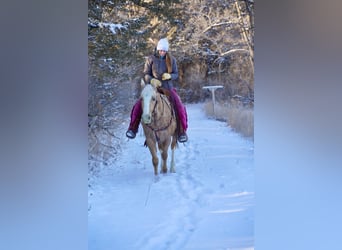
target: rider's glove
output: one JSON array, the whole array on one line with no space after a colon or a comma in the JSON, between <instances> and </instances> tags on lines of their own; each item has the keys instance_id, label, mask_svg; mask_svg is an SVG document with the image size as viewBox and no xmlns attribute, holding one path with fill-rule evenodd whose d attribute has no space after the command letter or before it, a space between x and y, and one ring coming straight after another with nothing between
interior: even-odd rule
<instances>
[{"instance_id":1,"label":"rider's glove","mask_svg":"<svg viewBox=\"0 0 342 250\"><path fill-rule=\"evenodd\" d=\"M170 80L171 79L171 75L168 73L164 73L162 76L162 80Z\"/></svg>"},{"instance_id":2,"label":"rider's glove","mask_svg":"<svg viewBox=\"0 0 342 250\"><path fill-rule=\"evenodd\" d=\"M153 78L152 78L150 82L151 84L152 85L157 88L158 86L159 88L162 84L160 83L162 82L157 79Z\"/></svg>"}]
</instances>

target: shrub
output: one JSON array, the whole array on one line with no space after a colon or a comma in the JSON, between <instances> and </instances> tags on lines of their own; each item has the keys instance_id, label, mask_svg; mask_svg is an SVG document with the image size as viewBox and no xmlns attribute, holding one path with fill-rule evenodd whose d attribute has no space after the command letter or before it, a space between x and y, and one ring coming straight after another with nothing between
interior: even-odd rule
<instances>
[{"instance_id":1,"label":"shrub","mask_svg":"<svg viewBox=\"0 0 342 250\"><path fill-rule=\"evenodd\" d=\"M215 115L213 111L213 106L212 102L206 102L204 105L204 109L207 116L212 117L218 120L226 121L229 126L236 132L247 138L254 140L254 111L252 105L245 105L240 102L231 101L227 104L216 103L215 108Z\"/></svg>"}]
</instances>

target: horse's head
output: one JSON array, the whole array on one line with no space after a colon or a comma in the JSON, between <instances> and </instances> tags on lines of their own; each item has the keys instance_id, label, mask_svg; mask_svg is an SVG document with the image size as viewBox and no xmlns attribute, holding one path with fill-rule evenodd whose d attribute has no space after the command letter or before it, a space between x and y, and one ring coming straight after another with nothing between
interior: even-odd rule
<instances>
[{"instance_id":1,"label":"horse's head","mask_svg":"<svg viewBox=\"0 0 342 250\"><path fill-rule=\"evenodd\" d=\"M142 117L142 119L143 123L148 124L150 124L152 121L152 113L155 107L157 99L157 94L156 90L152 85L148 84L143 88L143 89L141 93L142 105L143 112Z\"/></svg>"}]
</instances>

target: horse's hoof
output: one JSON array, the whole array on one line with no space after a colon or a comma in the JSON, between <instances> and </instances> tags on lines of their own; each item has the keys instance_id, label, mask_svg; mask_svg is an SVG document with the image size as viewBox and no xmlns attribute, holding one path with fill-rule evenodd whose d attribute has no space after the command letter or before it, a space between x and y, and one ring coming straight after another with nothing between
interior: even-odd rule
<instances>
[{"instance_id":1,"label":"horse's hoof","mask_svg":"<svg viewBox=\"0 0 342 250\"><path fill-rule=\"evenodd\" d=\"M154 177L154 181L155 183L159 181L160 180L160 176L159 175L155 175Z\"/></svg>"}]
</instances>

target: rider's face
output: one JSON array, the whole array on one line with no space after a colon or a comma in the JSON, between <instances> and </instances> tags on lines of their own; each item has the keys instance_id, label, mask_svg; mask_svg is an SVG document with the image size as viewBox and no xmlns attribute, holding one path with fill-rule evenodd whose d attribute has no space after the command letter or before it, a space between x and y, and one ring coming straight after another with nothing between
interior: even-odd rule
<instances>
[{"instance_id":1,"label":"rider's face","mask_svg":"<svg viewBox=\"0 0 342 250\"><path fill-rule=\"evenodd\" d=\"M165 50L158 50L160 56L165 56L166 52Z\"/></svg>"}]
</instances>

